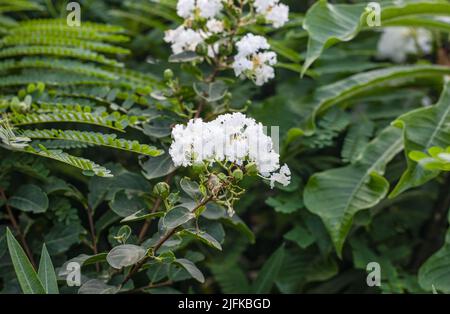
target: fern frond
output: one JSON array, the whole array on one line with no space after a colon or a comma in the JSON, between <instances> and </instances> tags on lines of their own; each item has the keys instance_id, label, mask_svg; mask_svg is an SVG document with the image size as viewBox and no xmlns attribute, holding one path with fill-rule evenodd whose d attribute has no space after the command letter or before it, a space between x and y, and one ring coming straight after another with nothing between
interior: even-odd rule
<instances>
[{"instance_id":1,"label":"fern frond","mask_svg":"<svg viewBox=\"0 0 450 314\"><path fill-rule=\"evenodd\" d=\"M110 59L98 53L83 49L79 48L71 48L56 46L14 46L16 47L11 47L0 50L0 58L39 55L39 56L46 55L61 57L65 57L78 59L88 61L96 62L102 64L119 67L123 67L123 64L112 59Z\"/></svg>"},{"instance_id":2,"label":"fern frond","mask_svg":"<svg viewBox=\"0 0 450 314\"><path fill-rule=\"evenodd\" d=\"M54 46L61 46L81 48L88 50L104 53L113 54L129 54L130 50L123 48L100 42L88 41L75 38L71 38L43 36L27 35L26 36L20 35L8 35L3 38L0 43L0 46L20 46L31 45Z\"/></svg>"},{"instance_id":3,"label":"fern frond","mask_svg":"<svg viewBox=\"0 0 450 314\"><path fill-rule=\"evenodd\" d=\"M66 19L31 19L33 20L21 21L19 27L22 29L36 30L45 29L58 29L65 30L69 29L73 30L76 29L84 31L88 31L104 33L125 33L125 29L118 25L114 25L106 24L84 21L81 26L76 28L68 26Z\"/></svg>"},{"instance_id":4,"label":"fern frond","mask_svg":"<svg viewBox=\"0 0 450 314\"><path fill-rule=\"evenodd\" d=\"M26 0L13 0L15 1L7 0L0 0L0 13L7 12L31 11L34 10L42 10L43 8L40 4Z\"/></svg>"},{"instance_id":5,"label":"fern frond","mask_svg":"<svg viewBox=\"0 0 450 314\"><path fill-rule=\"evenodd\" d=\"M114 80L118 79L118 76L108 71L102 69L91 64L83 63L78 61L72 60L64 60L41 58L24 58L20 60L7 60L0 63L0 71L5 71L15 69L20 69L39 68L57 70L81 74L88 76L101 78L103 79Z\"/></svg>"},{"instance_id":6,"label":"fern frond","mask_svg":"<svg viewBox=\"0 0 450 314\"><path fill-rule=\"evenodd\" d=\"M18 133L21 135L33 139L45 139L66 140L94 145L103 146L150 156L155 157L160 155L164 152L148 145L141 144L137 141L131 141L124 139L118 139L115 134L105 134L94 132L90 132L71 130L43 129L42 130L36 129L34 130L23 130Z\"/></svg>"},{"instance_id":7,"label":"fern frond","mask_svg":"<svg viewBox=\"0 0 450 314\"><path fill-rule=\"evenodd\" d=\"M48 149L63 149L61 150L73 149L86 148L94 146L92 145L80 142L77 142L65 140L35 140L29 144L38 149L39 145L42 145Z\"/></svg>"},{"instance_id":8,"label":"fern frond","mask_svg":"<svg viewBox=\"0 0 450 314\"><path fill-rule=\"evenodd\" d=\"M26 114L14 113L10 114L9 117L10 121L13 126L20 126L36 124L47 123L61 123L68 122L88 124L95 125L112 129L116 131L123 132L124 127L120 121L111 120L107 113L106 116L102 115L84 112L61 112L59 113L50 113L42 114L30 113Z\"/></svg>"},{"instance_id":9,"label":"fern frond","mask_svg":"<svg viewBox=\"0 0 450 314\"><path fill-rule=\"evenodd\" d=\"M60 150L50 150L43 146L44 145L39 145L39 148L35 148L31 145L20 151L59 161L77 168L82 170L87 175L93 174L102 177L112 177L111 171L87 159L70 155Z\"/></svg>"},{"instance_id":10,"label":"fern frond","mask_svg":"<svg viewBox=\"0 0 450 314\"><path fill-rule=\"evenodd\" d=\"M67 72L56 70L48 71L36 69L32 69L28 70L24 70L21 74L4 76L0 81L0 87L27 85L32 83L41 82L49 86L64 86L87 85L93 85L98 86L111 85L112 81L80 74L75 74L75 73L68 75Z\"/></svg>"},{"instance_id":11,"label":"fern frond","mask_svg":"<svg viewBox=\"0 0 450 314\"><path fill-rule=\"evenodd\" d=\"M103 32L95 29L97 27L89 27L85 21L81 27L70 27L64 23L65 24L40 24L37 20L33 20L27 23L23 23L8 30L8 34L18 36L56 37L59 38L74 38L97 41L116 43L121 43L129 41L129 37L124 35L110 32ZM100 27L106 26L104 24Z\"/></svg>"}]
</instances>

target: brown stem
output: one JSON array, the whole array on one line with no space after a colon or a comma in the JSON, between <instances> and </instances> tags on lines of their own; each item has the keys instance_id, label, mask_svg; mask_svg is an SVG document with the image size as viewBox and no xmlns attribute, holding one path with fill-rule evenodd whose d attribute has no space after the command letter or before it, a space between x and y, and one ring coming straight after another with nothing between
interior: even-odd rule
<instances>
[{"instance_id":1,"label":"brown stem","mask_svg":"<svg viewBox=\"0 0 450 314\"><path fill-rule=\"evenodd\" d=\"M99 254L98 253L97 243L97 239L96 235L94 222L93 217L93 213L92 209L89 205L87 206L86 207L87 213L89 226L91 237L92 245L92 249L95 255ZM100 271L100 267L99 263L96 263L96 271L98 272Z\"/></svg>"},{"instance_id":2,"label":"brown stem","mask_svg":"<svg viewBox=\"0 0 450 314\"><path fill-rule=\"evenodd\" d=\"M10 220L12 225L16 232L29 259L34 268L36 268L36 264L34 260L33 255L26 241L25 235L22 232L18 223L13 214L11 207L8 205L7 200L8 200L3 189L0 189L0 195L5 202L5 206Z\"/></svg>"},{"instance_id":3,"label":"brown stem","mask_svg":"<svg viewBox=\"0 0 450 314\"><path fill-rule=\"evenodd\" d=\"M153 255L155 254L162 245L176 233L177 229L178 228L172 228L162 237L156 243L153 248ZM139 271L139 270L147 261L150 257L151 256L146 256L132 268L122 283L122 286L127 283L132 276ZM205 198L191 210L191 213L195 213L199 208L205 205L210 201L213 199L214 195L210 195L209 197Z\"/></svg>"}]
</instances>

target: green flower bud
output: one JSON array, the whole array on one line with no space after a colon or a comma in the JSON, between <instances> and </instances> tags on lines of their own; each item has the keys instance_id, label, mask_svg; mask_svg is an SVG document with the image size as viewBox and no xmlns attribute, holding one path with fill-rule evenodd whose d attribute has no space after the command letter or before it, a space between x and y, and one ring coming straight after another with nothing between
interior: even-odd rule
<instances>
[{"instance_id":1,"label":"green flower bud","mask_svg":"<svg viewBox=\"0 0 450 314\"><path fill-rule=\"evenodd\" d=\"M227 175L223 173L220 173L217 175L220 180L225 181L227 179Z\"/></svg>"},{"instance_id":2,"label":"green flower bud","mask_svg":"<svg viewBox=\"0 0 450 314\"><path fill-rule=\"evenodd\" d=\"M156 184L153 189L153 193L158 196L163 198L167 198L170 192L170 186L165 182L160 182Z\"/></svg>"},{"instance_id":3,"label":"green flower bud","mask_svg":"<svg viewBox=\"0 0 450 314\"><path fill-rule=\"evenodd\" d=\"M169 81L173 78L174 74L172 70L170 69L166 69L164 72L164 80Z\"/></svg>"},{"instance_id":4,"label":"green flower bud","mask_svg":"<svg viewBox=\"0 0 450 314\"><path fill-rule=\"evenodd\" d=\"M251 176L256 176L258 172L257 167L255 163L250 163L245 166L246 173Z\"/></svg>"},{"instance_id":5,"label":"green flower bud","mask_svg":"<svg viewBox=\"0 0 450 314\"><path fill-rule=\"evenodd\" d=\"M241 181L243 179L243 175L244 175L242 170L238 168L239 169L235 169L232 174L235 180L237 181Z\"/></svg>"}]
</instances>

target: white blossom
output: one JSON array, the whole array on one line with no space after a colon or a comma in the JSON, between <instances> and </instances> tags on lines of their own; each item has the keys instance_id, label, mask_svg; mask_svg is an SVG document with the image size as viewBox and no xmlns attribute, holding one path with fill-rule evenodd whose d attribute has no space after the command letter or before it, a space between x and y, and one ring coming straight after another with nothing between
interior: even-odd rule
<instances>
[{"instance_id":1,"label":"white blossom","mask_svg":"<svg viewBox=\"0 0 450 314\"><path fill-rule=\"evenodd\" d=\"M211 122L204 122L200 119L194 119L189 121L186 126L180 124L175 126L172 131L172 136L173 140L169 152L175 166L189 166L201 161L210 162L222 161L231 162L241 166L250 163L255 163L257 169L261 176L270 181L272 188L275 181L285 185L289 184L290 180L290 173L289 168L285 165L280 169L279 160L279 154L274 151L272 139L264 133L263 125L248 117L241 113L223 114Z\"/></svg>"},{"instance_id":2,"label":"white blossom","mask_svg":"<svg viewBox=\"0 0 450 314\"><path fill-rule=\"evenodd\" d=\"M291 174L290 170L286 164L281 167L279 172L278 173L274 173L267 179L269 179L271 188L273 188L275 183L276 181L284 186L287 186L290 182L291 178Z\"/></svg>"},{"instance_id":3,"label":"white blossom","mask_svg":"<svg viewBox=\"0 0 450 314\"><path fill-rule=\"evenodd\" d=\"M271 51L260 51L270 48L270 46L265 38L261 36L256 36L252 34L246 34L236 45L238 52L234 59L233 65L232 65L236 76L241 78L246 77L252 79L256 85L260 86L267 82L271 79L275 77L275 73L273 67L271 67L277 63L277 57L275 53Z\"/></svg>"},{"instance_id":4,"label":"white blossom","mask_svg":"<svg viewBox=\"0 0 450 314\"><path fill-rule=\"evenodd\" d=\"M186 28L183 26L179 26L177 29L171 30L166 31L164 39L166 42L171 43L171 47L174 54L180 53L184 51L194 51L198 45L204 41L202 34L191 29Z\"/></svg>"},{"instance_id":5,"label":"white blossom","mask_svg":"<svg viewBox=\"0 0 450 314\"><path fill-rule=\"evenodd\" d=\"M194 18L197 12L201 17L208 19L214 17L219 14L223 7L222 0L179 0L177 4L177 14L182 17L186 19Z\"/></svg>"},{"instance_id":6,"label":"white blossom","mask_svg":"<svg viewBox=\"0 0 450 314\"><path fill-rule=\"evenodd\" d=\"M390 59L395 62L400 63L405 62L408 55L416 55L422 52L426 54L430 53L432 50L432 34L428 30L420 28L415 29L406 27L387 27L384 31L378 43L378 57Z\"/></svg>"},{"instance_id":7,"label":"white blossom","mask_svg":"<svg viewBox=\"0 0 450 314\"><path fill-rule=\"evenodd\" d=\"M256 0L254 4L257 13L263 15L266 21L273 24L274 27L278 28L284 25L288 21L289 9L287 5L279 3L279 0Z\"/></svg>"},{"instance_id":8,"label":"white blossom","mask_svg":"<svg viewBox=\"0 0 450 314\"><path fill-rule=\"evenodd\" d=\"M207 31L213 34L219 33L223 32L224 28L224 26L223 22L216 19L210 19L206 24Z\"/></svg>"}]
</instances>

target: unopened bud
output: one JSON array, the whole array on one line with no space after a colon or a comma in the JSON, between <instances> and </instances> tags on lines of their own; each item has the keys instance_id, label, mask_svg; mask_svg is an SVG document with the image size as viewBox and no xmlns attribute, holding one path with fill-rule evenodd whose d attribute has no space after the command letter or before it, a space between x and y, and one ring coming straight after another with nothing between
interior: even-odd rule
<instances>
[{"instance_id":1,"label":"unopened bud","mask_svg":"<svg viewBox=\"0 0 450 314\"><path fill-rule=\"evenodd\" d=\"M156 184L153 189L153 193L158 196L166 199L170 192L170 186L165 182L160 182Z\"/></svg>"},{"instance_id":2,"label":"unopened bud","mask_svg":"<svg viewBox=\"0 0 450 314\"><path fill-rule=\"evenodd\" d=\"M235 169L232 174L235 180L237 181L241 181L243 178L243 172L242 170L238 168L239 169Z\"/></svg>"},{"instance_id":3,"label":"unopened bud","mask_svg":"<svg viewBox=\"0 0 450 314\"><path fill-rule=\"evenodd\" d=\"M170 69L166 69L164 72L164 79L167 81L171 80L173 78L174 74L172 70Z\"/></svg>"},{"instance_id":4,"label":"unopened bud","mask_svg":"<svg viewBox=\"0 0 450 314\"><path fill-rule=\"evenodd\" d=\"M250 163L245 166L246 173L251 176L253 176L257 175L258 169L257 171L257 167L255 163Z\"/></svg>"}]
</instances>

